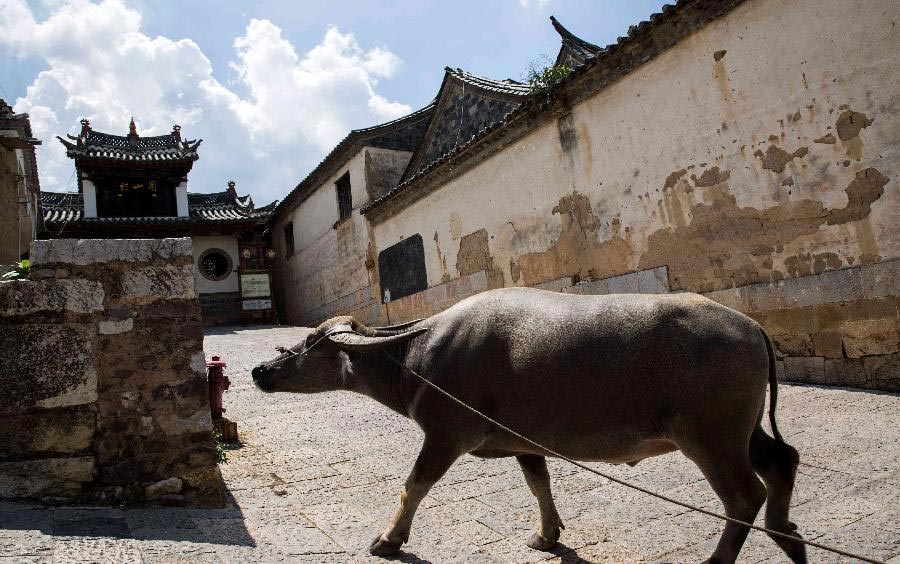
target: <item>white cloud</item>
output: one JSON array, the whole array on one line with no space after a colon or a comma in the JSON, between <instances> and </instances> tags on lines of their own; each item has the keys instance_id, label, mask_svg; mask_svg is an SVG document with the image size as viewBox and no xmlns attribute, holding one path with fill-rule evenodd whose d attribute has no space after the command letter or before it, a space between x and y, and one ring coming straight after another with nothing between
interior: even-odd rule
<instances>
[{"instance_id":1,"label":"white cloud","mask_svg":"<svg viewBox=\"0 0 900 564\"><path fill-rule=\"evenodd\" d=\"M524 8L528 8L530 6L535 6L539 10L541 9L551 1L549 0L519 0L520 5Z\"/></svg>"},{"instance_id":2,"label":"white cloud","mask_svg":"<svg viewBox=\"0 0 900 564\"><path fill-rule=\"evenodd\" d=\"M366 127L410 113L410 106L383 98L376 90L379 79L392 77L402 64L392 52L380 47L364 50L352 34L329 28L320 42L307 52L300 55L278 26L267 20L252 19L241 36L234 40L235 58L230 64L247 94L243 97L217 80L211 62L193 40L149 36L142 32L140 13L117 0L94 3L85 0L55 1L51 16L39 21L24 0L4 0L0 16L0 44L20 56L41 57L49 67L35 78L24 96L16 101L16 111L30 112L35 135L45 141L39 165L43 189L63 190L74 166L53 136L77 131L79 117L89 118L96 129L123 135L132 114L142 135L167 134L175 122L181 124L185 136L205 138L200 159L191 174L191 191L220 191L230 177L238 181L240 191L250 191L258 201L283 197L322 155L354 127Z\"/></svg>"}]
</instances>

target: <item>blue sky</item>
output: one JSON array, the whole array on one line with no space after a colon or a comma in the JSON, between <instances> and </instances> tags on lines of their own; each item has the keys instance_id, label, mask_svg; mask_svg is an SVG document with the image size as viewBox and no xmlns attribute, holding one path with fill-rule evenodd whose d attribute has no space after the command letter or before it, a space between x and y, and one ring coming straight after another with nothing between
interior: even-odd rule
<instances>
[{"instance_id":1,"label":"blue sky","mask_svg":"<svg viewBox=\"0 0 900 564\"><path fill-rule=\"evenodd\" d=\"M659 10L663 2L643 0L612 1L536 0L350 2L345 0L290 2L248 2L212 0L138 2L123 0L0 0L0 94L19 111L30 112L36 136L45 142L38 155L43 190L74 190L73 165L54 136L77 132L79 118L88 117L96 129L125 135L129 116L134 115L140 132L149 135L167 133L179 122L186 137L205 139L189 181L189 190L199 192L221 191L229 179L235 179L240 193L251 193L259 204L285 196L350 129L384 122L426 105L436 94L446 65L487 77L523 79L530 63L543 55L555 57L560 40L548 21L551 13L580 38L605 46L627 32L628 27Z\"/></svg>"}]
</instances>

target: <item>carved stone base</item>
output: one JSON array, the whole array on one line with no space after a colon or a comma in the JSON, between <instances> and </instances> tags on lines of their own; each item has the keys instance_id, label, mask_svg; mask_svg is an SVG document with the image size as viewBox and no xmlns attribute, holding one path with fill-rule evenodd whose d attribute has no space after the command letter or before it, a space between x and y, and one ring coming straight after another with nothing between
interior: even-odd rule
<instances>
[{"instance_id":1,"label":"carved stone base","mask_svg":"<svg viewBox=\"0 0 900 564\"><path fill-rule=\"evenodd\" d=\"M231 443L238 441L237 424L229 419L222 417L224 418L213 419L214 429L220 435L220 439L222 442Z\"/></svg>"}]
</instances>

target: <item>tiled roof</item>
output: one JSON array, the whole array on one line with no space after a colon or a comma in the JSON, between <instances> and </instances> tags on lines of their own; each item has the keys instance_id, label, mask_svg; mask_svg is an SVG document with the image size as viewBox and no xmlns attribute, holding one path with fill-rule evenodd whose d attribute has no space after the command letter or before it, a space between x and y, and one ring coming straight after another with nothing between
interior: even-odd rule
<instances>
[{"instance_id":1,"label":"tiled roof","mask_svg":"<svg viewBox=\"0 0 900 564\"><path fill-rule=\"evenodd\" d=\"M553 26L561 38L561 47L554 65L564 65L574 69L583 65L604 51L604 49L598 46L588 42L576 36L569 31L558 22L555 17L551 16L550 19Z\"/></svg>"},{"instance_id":2,"label":"tiled roof","mask_svg":"<svg viewBox=\"0 0 900 564\"><path fill-rule=\"evenodd\" d=\"M598 76L591 87L578 94L583 97L599 90L671 47L686 36L741 4L745 0L678 0L676 5L664 4L660 12L652 14L648 20L629 27L627 36L618 38L616 42L600 49L593 57L571 72L551 89L551 96L564 89L570 84L585 77ZM552 112L552 106L546 98L530 97L499 121L484 127L452 150L426 165L417 169L414 174L404 178L398 186L362 207L361 213L365 215L406 191L452 160L457 164L464 161L469 150L508 134L497 130L510 128L514 122L519 123L527 116L548 115Z\"/></svg>"},{"instance_id":3,"label":"tiled roof","mask_svg":"<svg viewBox=\"0 0 900 564\"><path fill-rule=\"evenodd\" d=\"M41 206L43 211L45 223L61 224L80 221L83 217L83 198L81 193L67 193L45 192L41 191Z\"/></svg>"},{"instance_id":4,"label":"tiled roof","mask_svg":"<svg viewBox=\"0 0 900 564\"><path fill-rule=\"evenodd\" d=\"M528 85L511 79L497 80L477 76L467 72L459 68L454 68L446 67L445 70L448 74L470 85L478 87L485 90L517 96L523 96L529 94L530 89Z\"/></svg>"},{"instance_id":5,"label":"tiled roof","mask_svg":"<svg viewBox=\"0 0 900 564\"><path fill-rule=\"evenodd\" d=\"M429 118L434 110L434 102L423 108L393 121L366 128L353 130L330 151L322 160L274 209L275 214L287 207L295 198L308 193L333 174L353 155L366 146L408 151L412 151L418 146Z\"/></svg>"},{"instance_id":6,"label":"tiled roof","mask_svg":"<svg viewBox=\"0 0 900 564\"><path fill-rule=\"evenodd\" d=\"M81 193L67 193L41 192L41 200L45 224L49 227L59 227L65 224L78 223L82 224L129 225L200 224L257 221L265 221L272 213L278 201L256 208L250 196L234 196L228 191L214 193L188 193L189 217L113 217L85 218L83 210L83 198Z\"/></svg>"},{"instance_id":7,"label":"tiled roof","mask_svg":"<svg viewBox=\"0 0 900 564\"><path fill-rule=\"evenodd\" d=\"M531 87L511 79L495 80L477 76L462 70L447 67L435 102L436 108L430 119L425 134L410 160L401 178L401 183L429 166L443 156L452 152L479 131L501 121L527 98Z\"/></svg>"},{"instance_id":8,"label":"tiled roof","mask_svg":"<svg viewBox=\"0 0 900 564\"><path fill-rule=\"evenodd\" d=\"M179 125L174 126L171 134L149 137L140 137L136 132L133 120L131 124L131 132L126 136L120 136L99 132L92 129L88 120L81 120L82 130L79 136L66 135L72 141L67 141L61 137L56 137L66 148L68 157L79 160L84 159L131 163L149 165L160 164L164 165L182 163L189 164L198 159L197 148L203 140L182 141Z\"/></svg>"}]
</instances>

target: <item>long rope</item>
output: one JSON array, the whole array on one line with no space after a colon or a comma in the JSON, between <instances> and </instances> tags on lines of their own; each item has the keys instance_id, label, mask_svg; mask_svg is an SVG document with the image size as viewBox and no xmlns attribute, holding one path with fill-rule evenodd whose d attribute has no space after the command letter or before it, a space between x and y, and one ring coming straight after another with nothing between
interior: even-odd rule
<instances>
[{"instance_id":1,"label":"long rope","mask_svg":"<svg viewBox=\"0 0 900 564\"><path fill-rule=\"evenodd\" d=\"M388 358L432 388L464 408L514 436L554 457L558 458L585 470L619 484L671 503L715 518L760 531L772 536L776 536L837 554L873 564L886 564L885 562L786 534L701 508L652 491L637 485L596 470L536 442L513 430L457 398L436 384L430 381L387 352L382 351Z\"/></svg>"}]
</instances>

